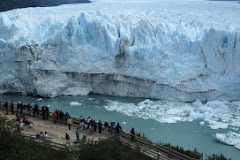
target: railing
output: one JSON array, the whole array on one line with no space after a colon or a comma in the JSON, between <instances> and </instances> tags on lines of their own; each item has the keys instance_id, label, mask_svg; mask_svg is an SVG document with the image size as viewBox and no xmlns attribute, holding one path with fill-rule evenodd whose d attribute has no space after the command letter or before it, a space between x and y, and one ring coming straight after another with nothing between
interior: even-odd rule
<instances>
[{"instance_id":1,"label":"railing","mask_svg":"<svg viewBox=\"0 0 240 160\"><path fill-rule=\"evenodd\" d=\"M40 138L36 138L35 135L25 134L24 135L20 135L25 139L28 140L33 141L43 146L51 147L52 148L58 150L65 149L66 147L66 145L59 143L54 142L46 140Z\"/></svg>"},{"instance_id":2,"label":"railing","mask_svg":"<svg viewBox=\"0 0 240 160\"><path fill-rule=\"evenodd\" d=\"M134 137L134 142L130 142L130 134L124 131L120 134L120 136L121 140L129 145L133 148L135 148L140 147L141 151L150 157L151 157L158 160L167 160L171 159L178 160L198 160L200 159L193 158L169 148L162 145L158 145L149 140L148 139L137 136ZM78 126L79 124L79 119L71 116L73 120L73 124L74 126ZM49 143L54 145L60 148L62 147L62 145L54 142ZM0 107L4 108L3 107L3 104L7 101L4 101L0 100ZM54 120L51 115L49 117L48 120ZM14 108L16 111L16 103L14 103ZM41 110L39 110L39 118L41 115ZM49 115L50 115L54 112L49 112ZM46 142L42 142L45 144L46 144Z\"/></svg>"},{"instance_id":3,"label":"railing","mask_svg":"<svg viewBox=\"0 0 240 160\"><path fill-rule=\"evenodd\" d=\"M153 153L157 154L161 153L165 155L167 155L167 157L172 158L178 160L198 160L200 159L193 158L176 151L170 148L166 147L162 145L159 145L145 138L140 137L138 136L134 136L134 143L135 143L141 147L141 146L146 147L144 146L149 146L147 147L151 149L149 150L154 150L155 152ZM130 139L131 134L124 132L120 136L126 139Z\"/></svg>"}]
</instances>

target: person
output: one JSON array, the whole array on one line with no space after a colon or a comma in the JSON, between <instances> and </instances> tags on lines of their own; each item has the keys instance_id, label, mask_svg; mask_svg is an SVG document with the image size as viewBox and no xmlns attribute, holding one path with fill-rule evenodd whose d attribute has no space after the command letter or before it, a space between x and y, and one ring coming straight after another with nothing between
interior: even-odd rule
<instances>
[{"instance_id":1,"label":"person","mask_svg":"<svg viewBox=\"0 0 240 160\"><path fill-rule=\"evenodd\" d=\"M95 120L93 120L92 123L94 134L96 132L97 128L97 124Z\"/></svg>"},{"instance_id":2,"label":"person","mask_svg":"<svg viewBox=\"0 0 240 160\"><path fill-rule=\"evenodd\" d=\"M50 138L47 132L45 130L44 139L46 141L50 141Z\"/></svg>"},{"instance_id":3,"label":"person","mask_svg":"<svg viewBox=\"0 0 240 160\"><path fill-rule=\"evenodd\" d=\"M23 114L26 114L26 110L27 106L26 104L22 104L22 108L23 112L22 110Z\"/></svg>"},{"instance_id":4,"label":"person","mask_svg":"<svg viewBox=\"0 0 240 160\"><path fill-rule=\"evenodd\" d=\"M120 132L121 130L122 132L122 128L118 122L115 128L118 135Z\"/></svg>"},{"instance_id":5,"label":"person","mask_svg":"<svg viewBox=\"0 0 240 160\"><path fill-rule=\"evenodd\" d=\"M20 105L20 113L23 114L24 106L21 102Z\"/></svg>"},{"instance_id":6,"label":"person","mask_svg":"<svg viewBox=\"0 0 240 160\"><path fill-rule=\"evenodd\" d=\"M14 106L13 102L11 102L10 107L12 115L14 115Z\"/></svg>"},{"instance_id":7,"label":"person","mask_svg":"<svg viewBox=\"0 0 240 160\"><path fill-rule=\"evenodd\" d=\"M41 140L42 138L43 140L44 136L42 132L40 132L39 137Z\"/></svg>"},{"instance_id":8,"label":"person","mask_svg":"<svg viewBox=\"0 0 240 160\"><path fill-rule=\"evenodd\" d=\"M4 105L5 110L7 115L8 115L8 102L6 101Z\"/></svg>"},{"instance_id":9,"label":"person","mask_svg":"<svg viewBox=\"0 0 240 160\"><path fill-rule=\"evenodd\" d=\"M55 122L56 124L57 118L57 114L56 109L53 113L54 124Z\"/></svg>"},{"instance_id":10,"label":"person","mask_svg":"<svg viewBox=\"0 0 240 160\"><path fill-rule=\"evenodd\" d=\"M65 120L65 124L67 124L67 120L69 117L69 115L67 111L66 114L64 116Z\"/></svg>"},{"instance_id":11,"label":"person","mask_svg":"<svg viewBox=\"0 0 240 160\"><path fill-rule=\"evenodd\" d=\"M48 119L49 115L49 109L46 105L45 107L45 118Z\"/></svg>"},{"instance_id":12,"label":"person","mask_svg":"<svg viewBox=\"0 0 240 160\"><path fill-rule=\"evenodd\" d=\"M78 127L75 133L76 133L76 140L79 140L80 132L80 128Z\"/></svg>"},{"instance_id":13,"label":"person","mask_svg":"<svg viewBox=\"0 0 240 160\"><path fill-rule=\"evenodd\" d=\"M68 129L71 130L71 126L73 122L71 121L73 121L71 117L69 115L69 118L67 120Z\"/></svg>"},{"instance_id":14,"label":"person","mask_svg":"<svg viewBox=\"0 0 240 160\"><path fill-rule=\"evenodd\" d=\"M101 120L99 120L98 127L99 133L103 132L102 131L102 124Z\"/></svg>"},{"instance_id":15,"label":"person","mask_svg":"<svg viewBox=\"0 0 240 160\"><path fill-rule=\"evenodd\" d=\"M91 117L88 117L87 122L87 126L88 124L87 128L89 129L91 121L92 121Z\"/></svg>"},{"instance_id":16,"label":"person","mask_svg":"<svg viewBox=\"0 0 240 160\"><path fill-rule=\"evenodd\" d=\"M45 118L45 106L42 106L41 111L43 121Z\"/></svg>"},{"instance_id":17,"label":"person","mask_svg":"<svg viewBox=\"0 0 240 160\"><path fill-rule=\"evenodd\" d=\"M85 126L83 121L82 119L79 123L80 130L81 128L83 132L85 128Z\"/></svg>"},{"instance_id":18,"label":"person","mask_svg":"<svg viewBox=\"0 0 240 160\"><path fill-rule=\"evenodd\" d=\"M65 133L66 145L67 146L71 145L70 144L70 137L68 133Z\"/></svg>"},{"instance_id":19,"label":"person","mask_svg":"<svg viewBox=\"0 0 240 160\"><path fill-rule=\"evenodd\" d=\"M17 112L21 111L20 110L20 105L21 107L20 102L20 100L17 105Z\"/></svg>"},{"instance_id":20,"label":"person","mask_svg":"<svg viewBox=\"0 0 240 160\"><path fill-rule=\"evenodd\" d=\"M37 118L39 113L38 106L36 103L34 106L34 116L36 117L37 115Z\"/></svg>"},{"instance_id":21,"label":"person","mask_svg":"<svg viewBox=\"0 0 240 160\"><path fill-rule=\"evenodd\" d=\"M31 106L28 102L27 107L27 112L30 116L31 112Z\"/></svg>"},{"instance_id":22,"label":"person","mask_svg":"<svg viewBox=\"0 0 240 160\"><path fill-rule=\"evenodd\" d=\"M135 138L135 133L136 135L134 128L132 128L130 132L131 136L131 141L133 142Z\"/></svg>"},{"instance_id":23,"label":"person","mask_svg":"<svg viewBox=\"0 0 240 160\"><path fill-rule=\"evenodd\" d=\"M107 120L104 122L104 126L105 130L108 130L109 124Z\"/></svg>"},{"instance_id":24,"label":"person","mask_svg":"<svg viewBox=\"0 0 240 160\"><path fill-rule=\"evenodd\" d=\"M115 125L115 122L111 120L110 125L109 132L113 133Z\"/></svg>"},{"instance_id":25,"label":"person","mask_svg":"<svg viewBox=\"0 0 240 160\"><path fill-rule=\"evenodd\" d=\"M64 114L60 109L59 115L60 123L62 123L63 122Z\"/></svg>"},{"instance_id":26,"label":"person","mask_svg":"<svg viewBox=\"0 0 240 160\"><path fill-rule=\"evenodd\" d=\"M81 122L83 120L83 116L81 115L79 118L79 122Z\"/></svg>"}]
</instances>

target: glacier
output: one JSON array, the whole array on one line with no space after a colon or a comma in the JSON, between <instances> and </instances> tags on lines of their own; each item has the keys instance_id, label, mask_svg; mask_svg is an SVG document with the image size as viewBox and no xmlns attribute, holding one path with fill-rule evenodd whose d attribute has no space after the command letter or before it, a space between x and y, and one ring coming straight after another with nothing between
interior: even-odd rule
<instances>
[{"instance_id":1,"label":"glacier","mask_svg":"<svg viewBox=\"0 0 240 160\"><path fill-rule=\"evenodd\" d=\"M11 93L18 92L26 94L30 93L47 97L52 97L60 95L86 95L92 93L119 96L152 98L166 100L187 102L217 100L240 100L240 18L240 6L237 2L193 0L184 0L180 2L176 0L126 0L122 1L112 0L93 0L91 4L83 4L63 5L55 7L17 9L0 13L0 93Z\"/></svg>"}]
</instances>

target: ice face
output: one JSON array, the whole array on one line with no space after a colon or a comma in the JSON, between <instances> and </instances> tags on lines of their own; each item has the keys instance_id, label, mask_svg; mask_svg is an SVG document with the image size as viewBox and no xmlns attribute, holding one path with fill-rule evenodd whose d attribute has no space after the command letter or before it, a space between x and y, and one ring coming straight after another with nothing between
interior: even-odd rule
<instances>
[{"instance_id":1,"label":"ice face","mask_svg":"<svg viewBox=\"0 0 240 160\"><path fill-rule=\"evenodd\" d=\"M194 101L198 99L203 101L212 100L230 100L239 99L240 69L240 21L237 15L240 15L239 5L235 2L213 2L198 0L169 1L163 0L159 1L153 0L149 1L143 0L129 1L100 0L102 1L94 1L90 4L82 4L66 5L55 7L21 9L0 13L0 92L28 92L46 96L69 95L85 95L90 92L110 95L136 97L144 97L180 101Z\"/></svg>"}]
</instances>

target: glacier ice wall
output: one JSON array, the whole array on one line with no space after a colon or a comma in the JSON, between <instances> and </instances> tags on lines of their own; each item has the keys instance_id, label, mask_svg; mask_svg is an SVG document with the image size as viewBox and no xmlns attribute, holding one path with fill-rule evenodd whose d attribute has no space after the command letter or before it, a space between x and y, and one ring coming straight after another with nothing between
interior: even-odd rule
<instances>
[{"instance_id":1,"label":"glacier ice wall","mask_svg":"<svg viewBox=\"0 0 240 160\"><path fill-rule=\"evenodd\" d=\"M62 6L50 8L31 8L11 11L0 13L0 93L13 92L31 93L46 96L69 95L79 95L93 93L121 96L154 98L181 101L192 101L199 99L203 101L219 99L231 100L240 98L240 21L234 19L233 15L240 11L232 11L231 14L219 15L219 23L211 13L198 14L193 11L189 13L181 10L177 11L169 9L153 12L135 10L115 13L111 10L103 9L99 11L94 11L100 4L87 4L87 9L80 6Z\"/></svg>"}]
</instances>

